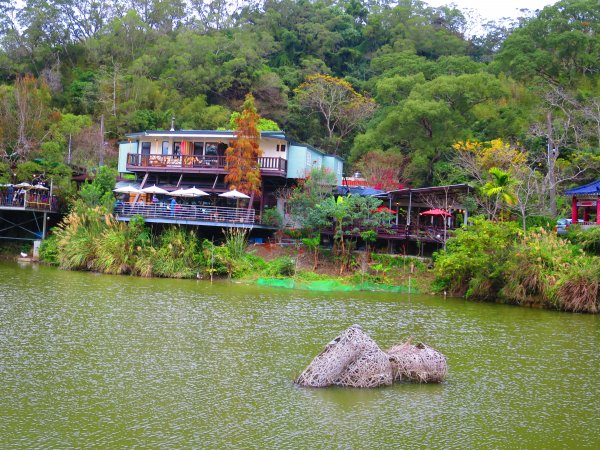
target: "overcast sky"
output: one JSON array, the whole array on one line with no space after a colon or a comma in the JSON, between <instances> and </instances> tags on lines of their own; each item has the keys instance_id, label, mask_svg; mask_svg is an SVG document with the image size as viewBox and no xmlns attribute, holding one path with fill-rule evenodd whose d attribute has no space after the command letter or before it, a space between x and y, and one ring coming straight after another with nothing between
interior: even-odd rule
<instances>
[{"instance_id":1,"label":"overcast sky","mask_svg":"<svg viewBox=\"0 0 600 450\"><path fill-rule=\"evenodd\" d=\"M556 3L559 0L423 0L428 4L432 6L448 5L452 3L456 4L458 8L462 10L467 9L472 9L477 11L484 21L498 19L504 17L517 17L522 15L518 10L524 8L531 10L542 9L546 6Z\"/></svg>"}]
</instances>

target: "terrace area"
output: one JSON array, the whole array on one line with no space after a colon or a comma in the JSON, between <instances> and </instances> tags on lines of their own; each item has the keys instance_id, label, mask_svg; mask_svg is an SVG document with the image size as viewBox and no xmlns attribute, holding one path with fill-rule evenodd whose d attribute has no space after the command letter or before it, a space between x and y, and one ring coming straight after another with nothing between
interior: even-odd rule
<instances>
[{"instance_id":1,"label":"terrace area","mask_svg":"<svg viewBox=\"0 0 600 450\"><path fill-rule=\"evenodd\" d=\"M126 169L133 172L138 171L169 172L186 173L226 174L227 170L226 156L205 156L183 155L133 154L127 154ZM287 176L287 160L279 157L259 157L258 162L262 175Z\"/></svg>"},{"instance_id":2,"label":"terrace area","mask_svg":"<svg viewBox=\"0 0 600 450\"><path fill-rule=\"evenodd\" d=\"M244 228L258 226L256 213L255 209L216 206L179 204L172 208L167 204L147 204L140 202L118 202L115 206L114 212L119 220L129 221L131 217L138 215L143 217L147 222L162 223L173 223L191 225L240 227Z\"/></svg>"}]
</instances>

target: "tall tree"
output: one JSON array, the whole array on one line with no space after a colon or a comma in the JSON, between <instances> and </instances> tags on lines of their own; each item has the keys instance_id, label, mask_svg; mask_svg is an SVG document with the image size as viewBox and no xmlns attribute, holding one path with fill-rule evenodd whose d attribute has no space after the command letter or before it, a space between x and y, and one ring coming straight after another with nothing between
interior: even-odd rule
<instances>
[{"instance_id":1,"label":"tall tree","mask_svg":"<svg viewBox=\"0 0 600 450\"><path fill-rule=\"evenodd\" d=\"M6 88L0 92L0 124L1 129L0 134L1 143L0 157L13 163L25 160L35 151L44 140L48 133L48 126L51 119L51 115L49 107L50 95L44 83L29 74L16 79L14 88Z\"/></svg>"},{"instance_id":2,"label":"tall tree","mask_svg":"<svg viewBox=\"0 0 600 450\"><path fill-rule=\"evenodd\" d=\"M376 103L371 99L356 92L349 82L334 77L321 74L317 74L307 77L306 81L295 90L298 102L304 107L320 115L328 134L327 140L324 144L327 149L337 154L342 140L372 117L376 109Z\"/></svg>"},{"instance_id":3,"label":"tall tree","mask_svg":"<svg viewBox=\"0 0 600 450\"><path fill-rule=\"evenodd\" d=\"M260 117L256 110L253 96L249 93L246 97L241 114L236 119L235 139L231 145L225 152L228 173L225 178L226 183L245 193L253 195L260 195L262 189L261 185L262 183L258 159L262 154L259 144L260 140L260 133L258 129L258 124Z\"/></svg>"}]
</instances>

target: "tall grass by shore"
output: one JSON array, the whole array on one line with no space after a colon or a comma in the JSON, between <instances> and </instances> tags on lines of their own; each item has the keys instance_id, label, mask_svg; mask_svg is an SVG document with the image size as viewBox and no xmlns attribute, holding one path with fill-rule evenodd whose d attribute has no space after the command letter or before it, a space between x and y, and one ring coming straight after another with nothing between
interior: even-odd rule
<instances>
[{"instance_id":1,"label":"tall grass by shore","mask_svg":"<svg viewBox=\"0 0 600 450\"><path fill-rule=\"evenodd\" d=\"M515 223L507 222L494 223L481 219L475 219L473 226L456 231L456 237L448 241L447 250L436 255L435 268L437 288L472 299L489 300L498 300L509 303L527 305L539 305L549 308L568 311L597 313L600 309L600 258L596 255L585 252L582 246L542 229L524 233Z\"/></svg>"},{"instance_id":2,"label":"tall grass by shore","mask_svg":"<svg viewBox=\"0 0 600 450\"><path fill-rule=\"evenodd\" d=\"M41 260L67 270L94 271L109 274L128 274L146 277L191 278L208 278L213 276L242 277L254 272L272 276L288 276L293 265L291 258L282 258L269 262L264 261L245 252L248 243L246 230L236 229L224 231L223 242L219 245L206 239L202 240L191 230L176 226L166 229L159 235L153 235L141 217L134 217L127 223L116 220L112 215L104 213L101 208L78 208L66 216L50 237L43 242L40 252Z\"/></svg>"},{"instance_id":3,"label":"tall grass by shore","mask_svg":"<svg viewBox=\"0 0 600 450\"><path fill-rule=\"evenodd\" d=\"M446 250L434 256L435 289L466 298L537 306L568 311L598 313L600 309L600 257L586 252L583 248L595 248L586 236L573 239L574 243L543 230L523 232L516 223L504 222L496 223L475 217L473 225L456 232L456 236L448 241ZM293 258L286 256L267 261L247 251L247 235L245 229L223 229L223 239L219 244L199 238L192 230L175 226L164 230L161 235L153 235L141 217L134 217L127 223L118 221L98 208L87 208L70 213L54 231L53 235L43 242L40 252L43 260L67 270L87 270L110 274L128 274L145 277L198 278L226 277L230 278L287 277L296 275L296 264ZM369 281L393 283L387 273L398 261L391 257L373 262L366 273L357 265L353 276L370 277Z\"/></svg>"}]
</instances>

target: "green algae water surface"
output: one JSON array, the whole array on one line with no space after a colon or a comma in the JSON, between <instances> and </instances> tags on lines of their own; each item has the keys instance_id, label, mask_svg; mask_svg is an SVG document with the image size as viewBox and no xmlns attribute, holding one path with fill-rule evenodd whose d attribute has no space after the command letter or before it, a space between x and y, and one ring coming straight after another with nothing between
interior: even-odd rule
<instances>
[{"instance_id":1,"label":"green algae water surface","mask_svg":"<svg viewBox=\"0 0 600 450\"><path fill-rule=\"evenodd\" d=\"M600 390L600 317L395 293L323 293L187 280L144 279L62 271L42 266L0 263L0 448L8 448L452 448L599 448ZM378 390L308 389L296 387L292 381L332 337L356 322L384 348L412 336L433 346L449 357L449 378L441 385L398 384Z\"/></svg>"}]
</instances>

